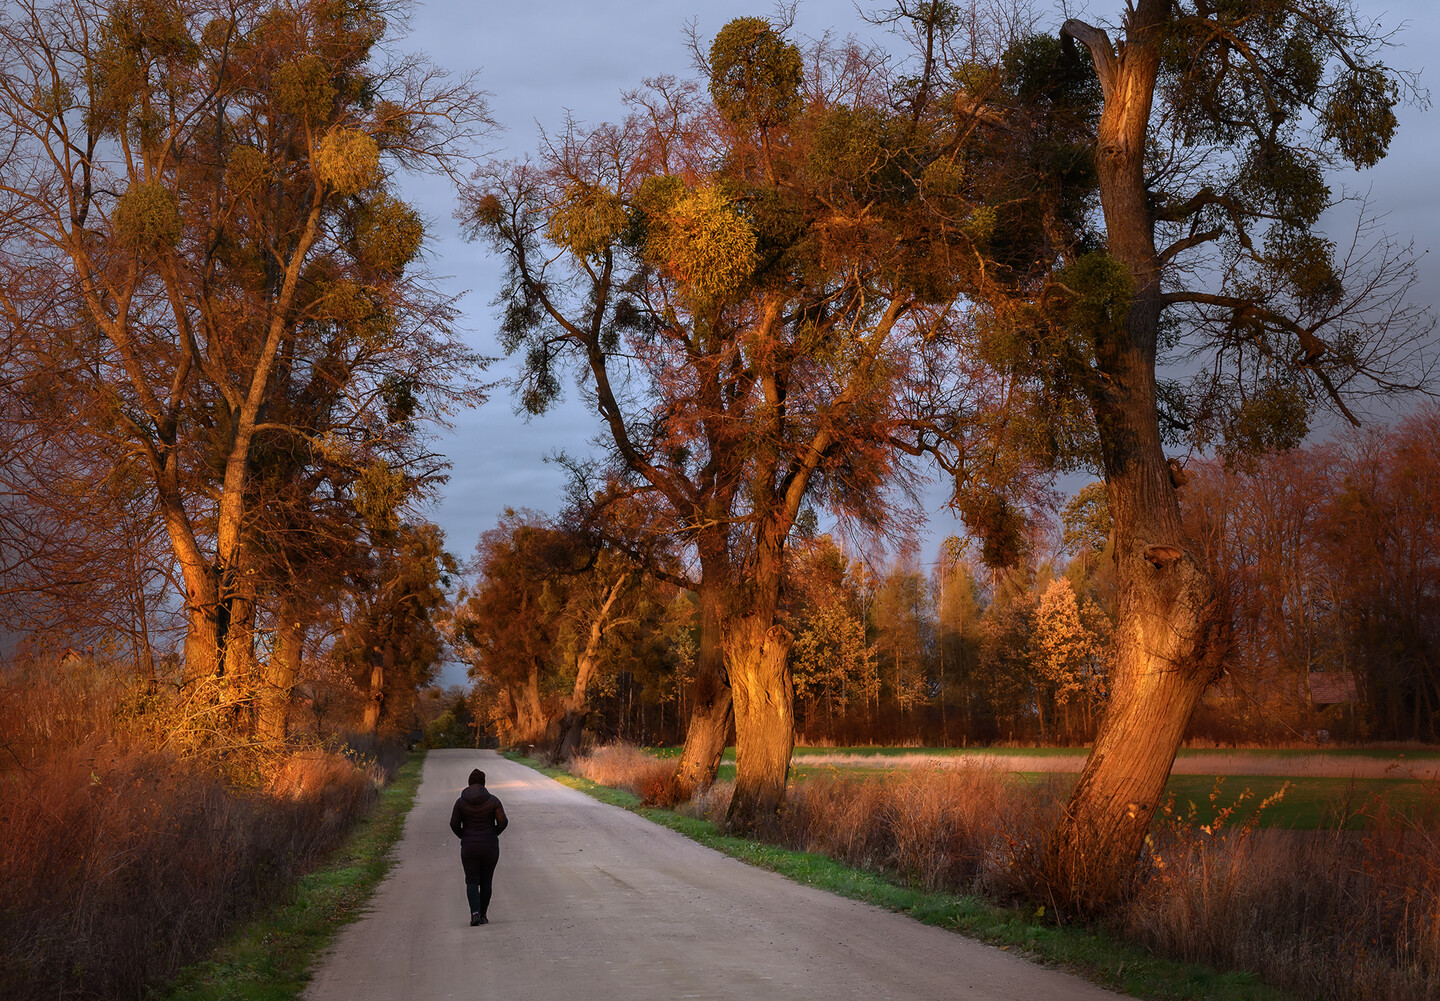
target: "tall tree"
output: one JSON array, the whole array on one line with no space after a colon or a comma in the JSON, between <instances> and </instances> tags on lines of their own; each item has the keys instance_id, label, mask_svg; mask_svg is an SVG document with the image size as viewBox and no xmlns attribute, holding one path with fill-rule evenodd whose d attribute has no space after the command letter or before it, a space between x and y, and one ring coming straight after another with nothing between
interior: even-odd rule
<instances>
[{"instance_id":1,"label":"tall tree","mask_svg":"<svg viewBox=\"0 0 1440 1001\"><path fill-rule=\"evenodd\" d=\"M379 45L400 5L364 0L304 0L274 4L251 0L57 0L49 5L23 0L0 14L0 121L8 151L0 211L7 294L49 280L51 309L6 304L37 335L35 365L69 373L85 402L89 432L142 462L184 583L188 677L215 677L250 660L255 596L246 536L257 442L268 434L301 438L319 429L277 421L275 381L282 368L321 381L345 378L354 370L334 361L339 338L371 354L419 351L442 373L469 359L446 329L446 306L406 268L424 236L419 217L392 195L390 177L395 167L454 170L483 119L483 105L466 81L453 82L418 60L386 61ZM381 418L371 428L383 428L383 393L353 382L347 402Z\"/></svg>"},{"instance_id":2,"label":"tall tree","mask_svg":"<svg viewBox=\"0 0 1440 1001\"><path fill-rule=\"evenodd\" d=\"M1221 618L1212 580L1184 533L1176 497L1179 480L1163 452L1167 421L1176 416L1242 450L1297 441L1317 404L1350 418L1353 396L1413 388L1425 379L1414 351L1428 324L1403 299L1411 277L1406 249L1382 240L1340 247L1312 230L1333 199L1324 170L1343 164L1366 168L1383 157L1397 125L1393 109L1410 82L1379 59L1387 38L1343 0L1133 0L1113 29L1067 19L1062 32L1087 50L1102 94L1093 134L1094 177L1104 221L1103 243L1090 254L1081 243L1064 255L1057 298L1074 351L1068 371L1093 415L1096 461L1104 475L1114 535L1118 598L1115 660L1108 711L1051 847L1056 877L1069 899L1082 905L1104 901L1119 892L1140 848L1185 728L1199 697L1219 670ZM1167 348L1204 349L1215 362L1187 399L1156 375Z\"/></svg>"},{"instance_id":3,"label":"tall tree","mask_svg":"<svg viewBox=\"0 0 1440 1001\"><path fill-rule=\"evenodd\" d=\"M934 329L957 294L950 263L984 231L947 158L955 143L950 131L918 131L875 87L877 68L862 52L818 47L808 60L764 19L742 18L724 27L708 52L711 102L672 80L659 80L631 98L635 113L624 122L546 140L542 162L496 166L480 177L472 207L477 231L491 238L510 263L503 328L509 350L526 352L525 405L540 411L559 393L558 368L574 363L604 424L614 466L628 492L649 496L669 519L669 529L693 554L693 573L675 579L698 593L701 627L696 699L680 775L681 783L708 783L718 762L733 696L738 765L730 822L739 828L769 822L782 801L793 743L793 695L787 655L794 637L777 618L787 539L807 495L872 530L887 520L888 485L902 468L896 441L907 429L904 384L916 370L903 344L906 333Z\"/></svg>"},{"instance_id":4,"label":"tall tree","mask_svg":"<svg viewBox=\"0 0 1440 1001\"><path fill-rule=\"evenodd\" d=\"M393 533L369 549L365 575L354 583L347 596L346 620L331 655L350 670L355 683L366 697L360 724L363 732L393 737L414 729L414 705L418 691L432 681L444 651L440 623L444 619L451 576L459 570L455 559L443 549L443 532L432 523L399 524Z\"/></svg>"}]
</instances>

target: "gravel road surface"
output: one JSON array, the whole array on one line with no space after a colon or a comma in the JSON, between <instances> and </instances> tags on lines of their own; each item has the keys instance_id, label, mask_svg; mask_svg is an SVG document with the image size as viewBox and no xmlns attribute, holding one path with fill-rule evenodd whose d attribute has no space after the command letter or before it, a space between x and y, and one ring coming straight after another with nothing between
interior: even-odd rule
<instances>
[{"instance_id":1,"label":"gravel road surface","mask_svg":"<svg viewBox=\"0 0 1440 1001\"><path fill-rule=\"evenodd\" d=\"M378 891L369 914L343 930L306 992L310 1001L572 1001L640 1001L696 998L732 1001L961 1001L1098 1001L1120 997L1073 976L1032 965L1013 955L879 908L843 899L743 864L619 808L610 807L488 751L430 751L398 852L398 864ZM485 769L490 790L501 799L508 815L488 925L470 928L456 841L447 827L450 811L472 767Z\"/></svg>"}]
</instances>

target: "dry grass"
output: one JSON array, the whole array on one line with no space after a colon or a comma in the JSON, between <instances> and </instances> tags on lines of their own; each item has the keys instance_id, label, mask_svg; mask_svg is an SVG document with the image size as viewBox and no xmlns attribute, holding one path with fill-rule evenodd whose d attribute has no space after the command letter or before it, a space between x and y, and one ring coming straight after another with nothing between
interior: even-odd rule
<instances>
[{"instance_id":1,"label":"dry grass","mask_svg":"<svg viewBox=\"0 0 1440 1001\"><path fill-rule=\"evenodd\" d=\"M1253 803L1224 811L1206 827L1170 811L1159 820L1131 897L1103 918L1108 926L1170 958L1256 972L1271 982L1317 1001L1420 1001L1440 997L1440 790L1432 788L1433 807L1418 819L1397 816L1373 805L1370 832L1260 830ZM1063 801L1063 780L1029 787L994 770L909 769L867 779L823 777L792 785L775 839L789 848L824 854L847 864L887 872L917 886L1050 904L1041 866L1046 839ZM605 765L585 774L600 783L636 789L666 765L632 747L598 752ZM733 786L720 782L685 807L685 812L723 822Z\"/></svg>"},{"instance_id":2,"label":"dry grass","mask_svg":"<svg viewBox=\"0 0 1440 1001\"><path fill-rule=\"evenodd\" d=\"M1120 918L1129 937L1176 958L1253 971L1305 998L1416 1001L1440 997L1440 830L1432 824L1387 814L1381 806L1369 832L1256 830L1252 825L1201 828L1172 819L1159 824L1144 877Z\"/></svg>"},{"instance_id":3,"label":"dry grass","mask_svg":"<svg viewBox=\"0 0 1440 1001\"><path fill-rule=\"evenodd\" d=\"M192 711L175 705L158 705L142 691L90 665L46 665L46 669L0 678L0 733L7 735L0 756L0 939L7 943L0 961L0 997L139 998L146 988L197 957L227 926L284 885L339 839L373 799L379 778L373 768L315 748L297 753L246 748L243 740L225 740L210 720L204 741L186 739L183 749L160 732L156 717ZM207 743L215 753L197 753L198 743Z\"/></svg>"},{"instance_id":4,"label":"dry grass","mask_svg":"<svg viewBox=\"0 0 1440 1001\"><path fill-rule=\"evenodd\" d=\"M599 784L629 791L651 804L663 801L678 764L675 760L659 760L637 747L627 743L616 743L597 748L587 755L574 759L568 768L571 773Z\"/></svg>"}]
</instances>

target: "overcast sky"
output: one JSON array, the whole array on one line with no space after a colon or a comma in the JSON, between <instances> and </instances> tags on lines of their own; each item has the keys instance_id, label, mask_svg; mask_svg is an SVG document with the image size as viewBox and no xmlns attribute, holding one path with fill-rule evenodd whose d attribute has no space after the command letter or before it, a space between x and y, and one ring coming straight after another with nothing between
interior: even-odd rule
<instances>
[{"instance_id":1,"label":"overcast sky","mask_svg":"<svg viewBox=\"0 0 1440 1001\"><path fill-rule=\"evenodd\" d=\"M659 73L693 76L684 27L693 18L706 42L733 16L773 14L774 6L717 0L702 5L666 0L434 0L417 5L403 49L422 51L440 65L456 71L478 70L500 130L489 144L494 155L519 158L534 149L537 127L558 128L567 112L594 125L621 116L620 93ZM438 446L454 465L442 501L427 513L445 529L450 550L463 558L470 556L479 533L494 525L506 505L556 513L563 484L562 473L543 458L558 450L584 454L599 425L594 416L573 400L542 418L518 417L509 391L500 386L486 405L460 415ZM1332 179L1352 190L1369 190L1390 231L1423 249L1440 249L1440 149L1436 113L1405 107L1391 155L1374 170ZM411 183L407 194L435 224L430 264L452 292L463 292L461 327L474 347L486 355L498 355L493 304L501 271L482 245L464 243L454 217L454 194L441 185ZM1440 10L1435 0L1359 1L1360 9L1388 29L1409 21L1390 62L1422 73L1422 83L1440 93L1439 75L1425 70L1440 49ZM887 36L862 22L850 0L800 0L795 36L816 37L828 30L884 43ZM933 519L921 546L921 560L929 564L940 541L959 525L944 509L945 489L936 483L925 498ZM1436 302L1438 252L1421 259L1420 302ZM1102 20L1121 9L1120 0L1069 6L1089 10L1091 19ZM1036 13L1057 23L1062 4L1035 0ZM515 372L515 363L503 358L492 366L488 377L499 380Z\"/></svg>"}]
</instances>

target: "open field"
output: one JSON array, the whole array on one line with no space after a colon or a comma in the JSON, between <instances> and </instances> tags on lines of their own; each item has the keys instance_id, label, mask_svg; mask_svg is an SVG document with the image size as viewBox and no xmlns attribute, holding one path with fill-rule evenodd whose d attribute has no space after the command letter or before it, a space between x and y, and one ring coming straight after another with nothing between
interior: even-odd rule
<instances>
[{"instance_id":1,"label":"open field","mask_svg":"<svg viewBox=\"0 0 1440 1001\"><path fill-rule=\"evenodd\" d=\"M1179 751L1172 772L1178 775L1235 775L1426 780L1440 779L1440 750L1339 749L1335 750L1274 750L1199 749ZM1085 748L796 748L797 764L865 768L983 768L1014 772L1080 772L1089 750Z\"/></svg>"},{"instance_id":2,"label":"open field","mask_svg":"<svg viewBox=\"0 0 1440 1001\"><path fill-rule=\"evenodd\" d=\"M1176 814L1203 825L1213 824L1218 813L1233 806L1230 823L1255 822L1257 826L1309 830L1335 826L1340 820L1347 829L1363 829L1388 810L1415 819L1440 814L1440 750L1346 748L1323 751L1292 749L1271 750L1200 749L1180 751L1167 788ZM816 748L796 748L791 778L798 783L814 778L869 778L901 771L980 770L1010 773L1023 782L1039 782L1054 774L1071 775L1079 772L1088 750L1081 748L896 748L876 747ZM734 779L733 749L727 752L718 777L722 780ZM1285 788L1284 795L1255 816L1256 806ZM675 752L658 748L656 756L667 757Z\"/></svg>"}]
</instances>

